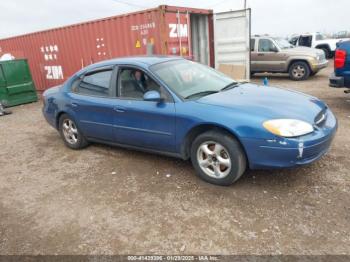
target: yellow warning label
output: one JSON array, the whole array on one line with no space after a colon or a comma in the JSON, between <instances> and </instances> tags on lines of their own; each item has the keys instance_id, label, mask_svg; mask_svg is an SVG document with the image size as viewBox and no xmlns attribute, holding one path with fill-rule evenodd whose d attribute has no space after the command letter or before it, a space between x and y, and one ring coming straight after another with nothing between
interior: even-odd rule
<instances>
[{"instance_id":1,"label":"yellow warning label","mask_svg":"<svg viewBox=\"0 0 350 262\"><path fill-rule=\"evenodd\" d=\"M137 39L135 46L136 48L140 48L141 46L141 42L138 40Z\"/></svg>"}]
</instances>

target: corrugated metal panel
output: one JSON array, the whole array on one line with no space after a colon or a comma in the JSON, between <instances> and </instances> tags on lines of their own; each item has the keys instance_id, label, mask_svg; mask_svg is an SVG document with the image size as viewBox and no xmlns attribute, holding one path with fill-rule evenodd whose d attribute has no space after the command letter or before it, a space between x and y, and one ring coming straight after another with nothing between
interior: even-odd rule
<instances>
[{"instance_id":1,"label":"corrugated metal panel","mask_svg":"<svg viewBox=\"0 0 350 262\"><path fill-rule=\"evenodd\" d=\"M151 43L154 45L154 54L172 54L192 57L191 46L190 18L192 14L207 16L208 28L212 28L212 10L165 6L138 12L106 18L29 34L0 40L0 53L10 53L17 58L27 58L32 72L34 82L38 90L42 91L50 87L61 83L81 68L93 63L103 60L117 57L135 55L145 55L147 51L147 45ZM209 50L209 58L206 62L213 66L213 37L211 32L208 40Z\"/></svg>"},{"instance_id":2,"label":"corrugated metal panel","mask_svg":"<svg viewBox=\"0 0 350 262\"><path fill-rule=\"evenodd\" d=\"M236 73L235 76L239 79L245 79L249 80L250 76L250 9L243 9L245 10L232 11L215 14L215 64L216 68L231 66Z\"/></svg>"}]
</instances>

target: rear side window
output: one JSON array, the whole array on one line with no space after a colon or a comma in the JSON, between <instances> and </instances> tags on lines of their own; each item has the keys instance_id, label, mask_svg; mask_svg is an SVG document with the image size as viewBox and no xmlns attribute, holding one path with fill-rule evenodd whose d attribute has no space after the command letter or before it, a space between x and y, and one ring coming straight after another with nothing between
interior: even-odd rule
<instances>
[{"instance_id":1,"label":"rear side window","mask_svg":"<svg viewBox=\"0 0 350 262\"><path fill-rule=\"evenodd\" d=\"M255 47L255 39L251 39L250 42L250 51L254 51Z\"/></svg>"},{"instance_id":2,"label":"rear side window","mask_svg":"<svg viewBox=\"0 0 350 262\"><path fill-rule=\"evenodd\" d=\"M110 85L112 73L112 69L105 69L107 70L103 70L90 73L84 76L77 87L75 87L73 91L80 94L88 95L105 97L110 96Z\"/></svg>"}]
</instances>

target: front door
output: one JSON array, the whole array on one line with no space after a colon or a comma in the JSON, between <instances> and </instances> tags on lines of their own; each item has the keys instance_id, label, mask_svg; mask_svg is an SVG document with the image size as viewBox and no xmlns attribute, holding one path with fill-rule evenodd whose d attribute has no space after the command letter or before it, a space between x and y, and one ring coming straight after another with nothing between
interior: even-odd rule
<instances>
[{"instance_id":1,"label":"front door","mask_svg":"<svg viewBox=\"0 0 350 262\"><path fill-rule=\"evenodd\" d=\"M257 52L252 55L252 66L255 72L279 72L284 70L285 57L280 51L275 44L271 39L260 38L258 42Z\"/></svg>"},{"instance_id":2,"label":"front door","mask_svg":"<svg viewBox=\"0 0 350 262\"><path fill-rule=\"evenodd\" d=\"M115 139L117 143L146 148L160 151L175 152L175 106L171 96L168 92L155 81L146 74L143 70L131 67L120 67L117 81L118 85L118 98L115 107ZM144 101L143 98L144 92L155 90L161 93L163 100L162 102Z\"/></svg>"}]
</instances>

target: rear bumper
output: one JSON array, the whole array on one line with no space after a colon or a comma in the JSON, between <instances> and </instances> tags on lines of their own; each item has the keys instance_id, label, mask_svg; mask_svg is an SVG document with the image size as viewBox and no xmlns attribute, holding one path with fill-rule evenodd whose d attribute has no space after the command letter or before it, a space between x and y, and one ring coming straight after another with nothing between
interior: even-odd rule
<instances>
[{"instance_id":1,"label":"rear bumper","mask_svg":"<svg viewBox=\"0 0 350 262\"><path fill-rule=\"evenodd\" d=\"M322 157L329 149L337 129L337 120L330 110L326 121L321 128L317 128L313 133L297 138L290 138L276 137L270 140L256 139L248 139L243 142L249 161L249 168L254 169L288 168L308 164Z\"/></svg>"},{"instance_id":2,"label":"rear bumper","mask_svg":"<svg viewBox=\"0 0 350 262\"><path fill-rule=\"evenodd\" d=\"M333 72L329 78L329 86L332 87L339 88L344 87L344 77L340 76L336 76Z\"/></svg>"}]
</instances>

